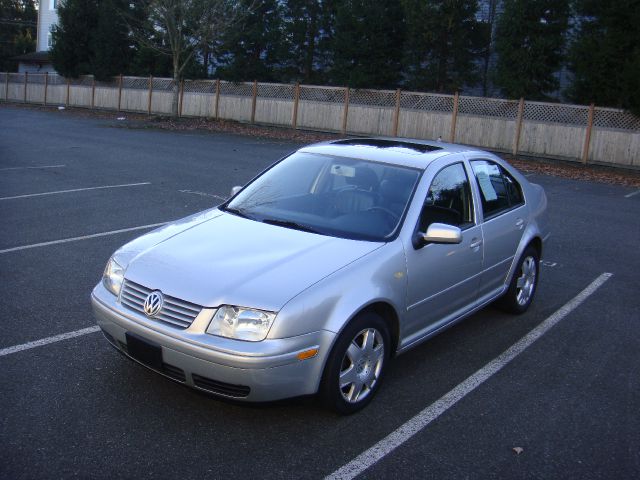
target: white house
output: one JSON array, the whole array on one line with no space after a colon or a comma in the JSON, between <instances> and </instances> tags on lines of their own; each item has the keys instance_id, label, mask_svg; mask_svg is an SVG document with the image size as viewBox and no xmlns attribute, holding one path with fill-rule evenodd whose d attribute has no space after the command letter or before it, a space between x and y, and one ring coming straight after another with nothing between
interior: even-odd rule
<instances>
[{"instance_id":1,"label":"white house","mask_svg":"<svg viewBox=\"0 0 640 480\"><path fill-rule=\"evenodd\" d=\"M39 0L36 46L36 52L23 55L16 57L19 61L19 67L18 71L22 73L26 72L33 73L56 72L48 58L48 51L51 46L52 38L51 29L58 22L57 8L60 0Z\"/></svg>"},{"instance_id":2,"label":"white house","mask_svg":"<svg viewBox=\"0 0 640 480\"><path fill-rule=\"evenodd\" d=\"M51 46L52 37L51 32L52 27L57 24L58 19L57 10L59 0L39 0L38 22L37 31L37 44L36 51L47 51Z\"/></svg>"}]
</instances>

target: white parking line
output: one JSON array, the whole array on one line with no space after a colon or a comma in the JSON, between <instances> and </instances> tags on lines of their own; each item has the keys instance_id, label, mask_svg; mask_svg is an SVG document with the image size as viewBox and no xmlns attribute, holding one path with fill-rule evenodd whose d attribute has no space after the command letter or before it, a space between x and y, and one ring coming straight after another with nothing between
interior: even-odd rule
<instances>
[{"instance_id":1,"label":"white parking line","mask_svg":"<svg viewBox=\"0 0 640 480\"><path fill-rule=\"evenodd\" d=\"M212 194L204 192L188 190L179 190L180 193L192 194L202 196L210 197L225 201L227 200L227 198L214 194Z\"/></svg>"},{"instance_id":2,"label":"white parking line","mask_svg":"<svg viewBox=\"0 0 640 480\"><path fill-rule=\"evenodd\" d=\"M125 184L82 188L40 193L21 195L17 196L5 197L0 197L0 201L3 200L8 200L26 198L58 194L76 192L92 190L103 189L117 188L137 186L148 185L152 182L143 182L141 183Z\"/></svg>"},{"instance_id":3,"label":"white parking line","mask_svg":"<svg viewBox=\"0 0 640 480\"><path fill-rule=\"evenodd\" d=\"M65 165L44 165L42 166L32 166L16 167L12 167L0 168L0 171L16 170L27 169L36 169L57 168L62 168L67 166Z\"/></svg>"},{"instance_id":4,"label":"white parking line","mask_svg":"<svg viewBox=\"0 0 640 480\"><path fill-rule=\"evenodd\" d=\"M99 233L91 234L83 236L69 238L45 242L21 246L0 250L0 254L40 247L48 246L83 240L112 235L127 232L152 228L164 225L170 222L159 223L146 225Z\"/></svg>"},{"instance_id":5,"label":"white parking line","mask_svg":"<svg viewBox=\"0 0 640 480\"><path fill-rule=\"evenodd\" d=\"M634 196L640 194L640 190L638 190L629 194L625 195L625 198L629 198Z\"/></svg>"},{"instance_id":6,"label":"white parking line","mask_svg":"<svg viewBox=\"0 0 640 480\"><path fill-rule=\"evenodd\" d=\"M581 304L611 277L612 273L603 273L580 293L504 352L454 388L376 444L339 469L327 476L325 480L352 479L376 463L422 430L462 399L499 371Z\"/></svg>"},{"instance_id":7,"label":"white parking line","mask_svg":"<svg viewBox=\"0 0 640 480\"><path fill-rule=\"evenodd\" d=\"M0 357L26 350L54 343L68 339L96 332L100 330L98 326L90 327L45 338L23 344L5 348L0 350Z\"/></svg>"}]
</instances>

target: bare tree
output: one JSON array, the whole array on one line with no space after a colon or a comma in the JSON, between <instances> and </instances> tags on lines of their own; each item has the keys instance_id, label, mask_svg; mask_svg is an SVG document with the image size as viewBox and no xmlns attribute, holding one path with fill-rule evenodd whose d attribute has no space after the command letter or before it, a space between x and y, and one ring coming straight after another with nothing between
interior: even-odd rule
<instances>
[{"instance_id":1,"label":"bare tree","mask_svg":"<svg viewBox=\"0 0 640 480\"><path fill-rule=\"evenodd\" d=\"M174 91L172 107L172 114L177 117L178 111L178 85L182 77L184 69L199 51L217 40L226 31L236 25L246 11L239 2L231 0L142 0L139 4L143 4L145 19L142 24L132 25L135 36L139 43L171 57L174 83Z\"/></svg>"}]
</instances>

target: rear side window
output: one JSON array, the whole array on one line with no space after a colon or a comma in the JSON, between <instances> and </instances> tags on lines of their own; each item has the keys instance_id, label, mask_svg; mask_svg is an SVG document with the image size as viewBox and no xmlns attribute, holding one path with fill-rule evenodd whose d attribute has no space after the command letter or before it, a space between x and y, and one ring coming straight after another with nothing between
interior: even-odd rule
<instances>
[{"instance_id":1,"label":"rear side window","mask_svg":"<svg viewBox=\"0 0 640 480\"><path fill-rule=\"evenodd\" d=\"M505 182L507 189L511 206L516 206L524 203L524 199L521 187L519 183L505 170L502 167L501 170L503 173L503 178Z\"/></svg>"},{"instance_id":2,"label":"rear side window","mask_svg":"<svg viewBox=\"0 0 640 480\"><path fill-rule=\"evenodd\" d=\"M481 196L483 210L485 218L495 216L502 212L523 204L524 200L521 186L506 170L496 163L485 160L476 160L471 162Z\"/></svg>"}]
</instances>

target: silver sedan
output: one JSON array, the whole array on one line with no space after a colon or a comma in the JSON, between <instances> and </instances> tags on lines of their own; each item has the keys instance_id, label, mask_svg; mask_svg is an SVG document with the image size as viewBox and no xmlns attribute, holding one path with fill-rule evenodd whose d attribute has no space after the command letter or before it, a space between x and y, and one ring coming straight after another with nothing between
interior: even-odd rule
<instances>
[{"instance_id":1,"label":"silver sedan","mask_svg":"<svg viewBox=\"0 0 640 480\"><path fill-rule=\"evenodd\" d=\"M273 165L242 188L235 187L231 198L221 205L170 224L142 236L118 249L108 262L102 279L91 293L96 320L108 341L126 355L159 373L191 387L236 400L265 401L318 393L331 409L350 414L366 406L380 387L389 359L417 345L492 302L513 313L523 313L532 302L539 277L539 262L548 233L545 192L494 154L461 146L429 141L378 138L341 140L304 147Z\"/></svg>"}]
</instances>

